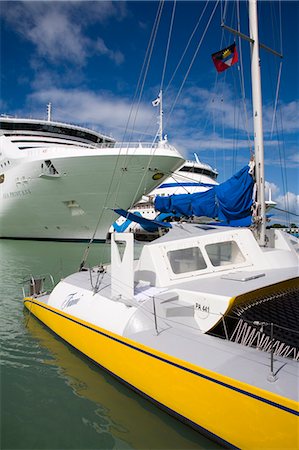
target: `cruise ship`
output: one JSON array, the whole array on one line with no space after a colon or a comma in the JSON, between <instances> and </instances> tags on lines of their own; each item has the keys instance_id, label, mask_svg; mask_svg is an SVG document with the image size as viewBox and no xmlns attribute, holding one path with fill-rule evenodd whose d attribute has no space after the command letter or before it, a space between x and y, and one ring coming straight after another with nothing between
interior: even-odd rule
<instances>
[{"instance_id":1,"label":"cruise ship","mask_svg":"<svg viewBox=\"0 0 299 450\"><path fill-rule=\"evenodd\" d=\"M83 127L52 121L49 116L47 120L25 119L2 116L0 122L0 238L56 240L105 240L109 227L115 218L115 214L112 210L116 205L126 208L156 187L183 163L183 159L177 150L166 141L154 143L117 143L113 138Z\"/></svg>"}]
</instances>

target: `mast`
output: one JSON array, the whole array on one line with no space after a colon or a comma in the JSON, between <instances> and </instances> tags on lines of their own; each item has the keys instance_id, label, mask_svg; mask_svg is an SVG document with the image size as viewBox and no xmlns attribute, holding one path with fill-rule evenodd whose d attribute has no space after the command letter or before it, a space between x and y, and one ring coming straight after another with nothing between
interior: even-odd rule
<instances>
[{"instance_id":1,"label":"mast","mask_svg":"<svg viewBox=\"0 0 299 450\"><path fill-rule=\"evenodd\" d=\"M260 72L259 43L257 9L257 0L249 0L249 23L251 43L251 71L253 114L254 136L255 159L257 194L257 227L258 241L261 246L265 246L266 217L265 210L265 189L264 166L264 151L263 132L262 109L261 77Z\"/></svg>"}]
</instances>

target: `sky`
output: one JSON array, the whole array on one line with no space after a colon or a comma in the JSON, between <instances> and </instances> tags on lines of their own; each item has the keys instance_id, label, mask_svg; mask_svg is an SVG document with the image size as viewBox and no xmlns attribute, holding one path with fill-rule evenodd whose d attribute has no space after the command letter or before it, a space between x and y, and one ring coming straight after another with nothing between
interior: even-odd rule
<instances>
[{"instance_id":1,"label":"sky","mask_svg":"<svg viewBox=\"0 0 299 450\"><path fill-rule=\"evenodd\" d=\"M161 88L163 92L163 129L169 140L186 158L193 159L195 152L201 160L217 169L219 182L224 181L249 161L253 144L253 137L250 77L250 45L222 28L221 22L248 35L248 4L244 1L143 1L44 1L0 1L1 64L0 113L21 117L46 119L46 106L52 102L52 120L81 125L108 134L121 141L153 141L158 129L158 108L151 106ZM298 185L299 163L299 71L298 67L299 45L298 33L299 1L260 1L258 5L260 42L284 55L282 59L264 50L260 50L263 99L263 113L266 189L271 188L272 198L281 208L298 215L274 214L272 221L299 223L299 190ZM236 40L239 62L224 72L217 74L210 55L232 44Z\"/></svg>"}]
</instances>

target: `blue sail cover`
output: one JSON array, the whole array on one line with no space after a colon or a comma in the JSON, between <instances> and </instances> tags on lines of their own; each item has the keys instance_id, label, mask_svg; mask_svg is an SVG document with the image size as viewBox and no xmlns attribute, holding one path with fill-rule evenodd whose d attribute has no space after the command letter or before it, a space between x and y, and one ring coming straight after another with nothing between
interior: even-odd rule
<instances>
[{"instance_id":1,"label":"blue sail cover","mask_svg":"<svg viewBox=\"0 0 299 450\"><path fill-rule=\"evenodd\" d=\"M183 216L205 216L213 218L217 218L222 222L234 226L246 223L250 224L253 189L254 183L248 164L227 181L204 192L189 194L173 195L166 197L157 196L155 200L155 209L163 213L168 213L179 214Z\"/></svg>"},{"instance_id":2,"label":"blue sail cover","mask_svg":"<svg viewBox=\"0 0 299 450\"><path fill-rule=\"evenodd\" d=\"M132 213L123 209L118 208L120 209L113 209L116 213L124 217L131 222L135 222L140 224L146 231L151 232L157 231L160 228L172 228L171 224L167 222L163 222L155 220L150 220L143 217L141 215L139 212L135 213ZM126 230L127 224L125 224L125 228L120 226L121 227L117 227L117 224L113 224L113 225L117 232L122 232Z\"/></svg>"}]
</instances>

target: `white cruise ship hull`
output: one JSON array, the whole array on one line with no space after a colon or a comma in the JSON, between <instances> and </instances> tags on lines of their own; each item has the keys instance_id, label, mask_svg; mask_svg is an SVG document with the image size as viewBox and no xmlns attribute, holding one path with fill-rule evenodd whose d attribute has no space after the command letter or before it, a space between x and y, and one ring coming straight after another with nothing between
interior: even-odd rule
<instances>
[{"instance_id":1,"label":"white cruise ship hull","mask_svg":"<svg viewBox=\"0 0 299 450\"><path fill-rule=\"evenodd\" d=\"M89 240L97 228L95 239L104 240L115 215L111 209L117 206L128 208L143 195L158 185L162 181L153 179L155 174L161 173L165 179L167 174L183 163L178 152L172 146L151 148L140 146L119 148L117 144L113 147L91 148L76 146L39 147L20 151L3 136L1 140L1 155L2 159L0 191L1 198L0 213L0 237L5 238L67 240ZM97 229L98 220L100 224Z\"/></svg>"}]
</instances>

